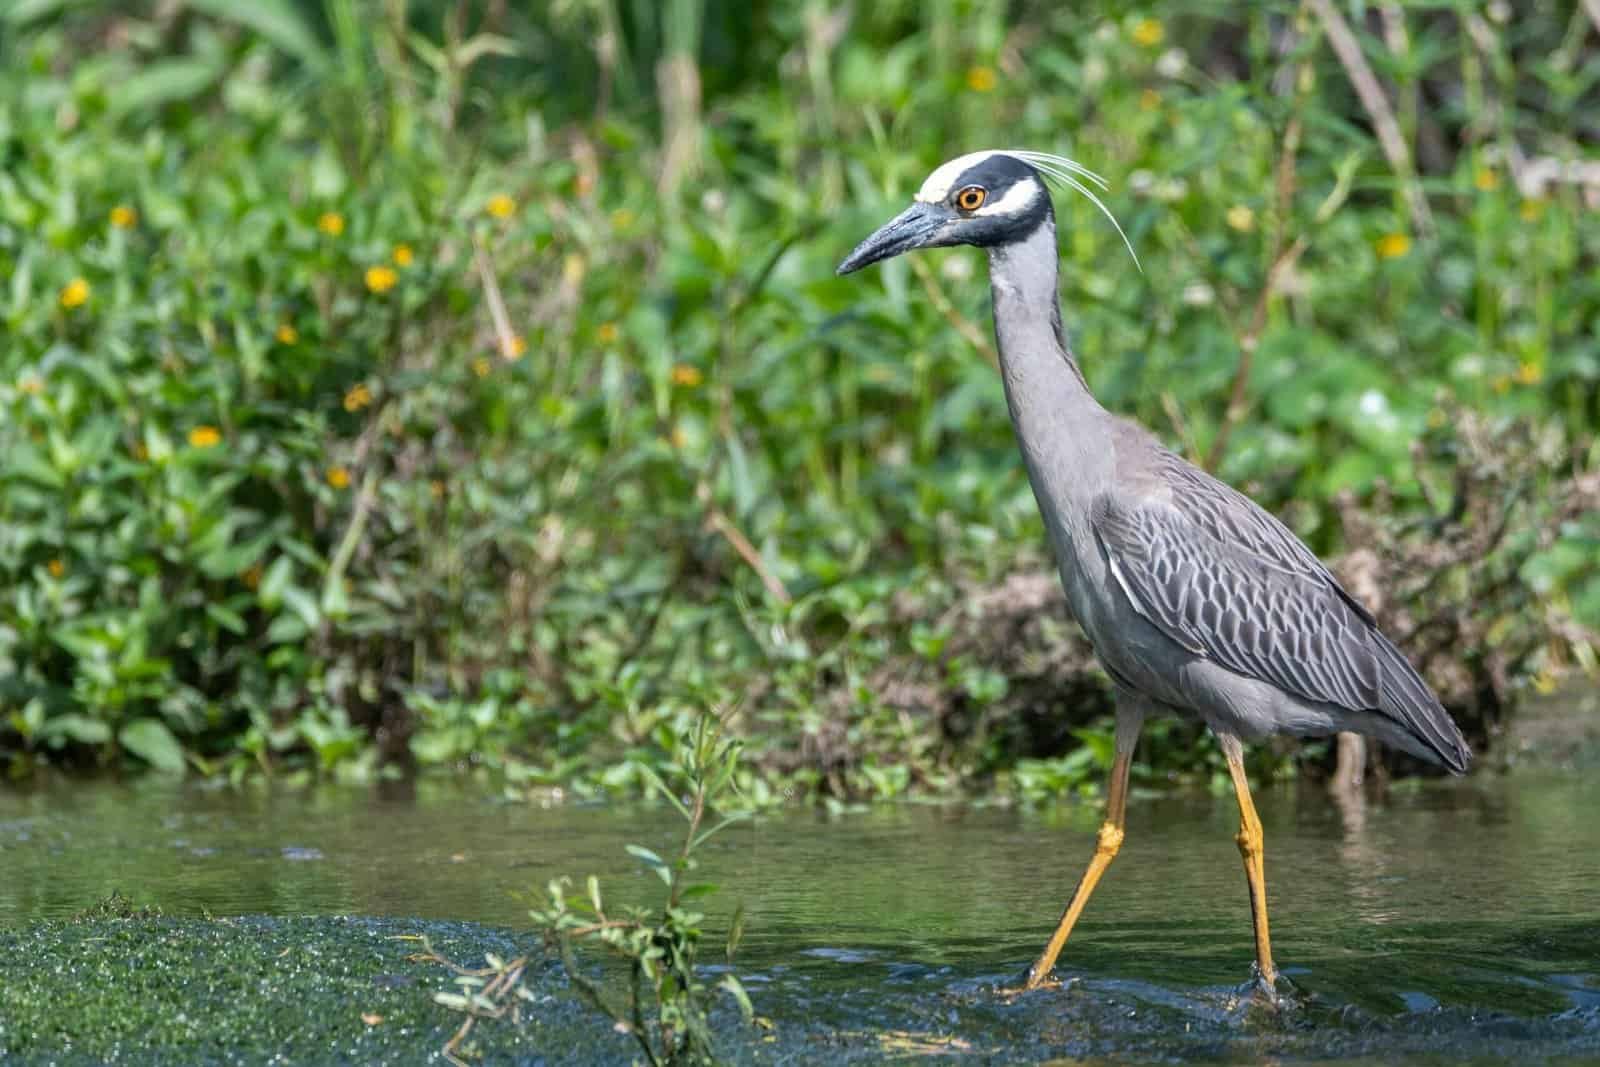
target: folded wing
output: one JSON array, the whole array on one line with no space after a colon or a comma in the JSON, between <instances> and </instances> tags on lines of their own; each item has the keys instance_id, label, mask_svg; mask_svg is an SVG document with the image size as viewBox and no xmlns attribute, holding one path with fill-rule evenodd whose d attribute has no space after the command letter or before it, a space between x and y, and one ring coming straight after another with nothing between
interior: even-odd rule
<instances>
[{"instance_id":1,"label":"folded wing","mask_svg":"<svg viewBox=\"0 0 1600 1067\"><path fill-rule=\"evenodd\" d=\"M1378 710L1382 675L1370 624L1333 583L1289 568L1268 555L1219 540L1166 501L1119 500L1109 494L1099 497L1091 520L1115 578L1137 611L1177 643L1240 674L1266 681L1306 700L1329 703L1352 710Z\"/></svg>"}]
</instances>

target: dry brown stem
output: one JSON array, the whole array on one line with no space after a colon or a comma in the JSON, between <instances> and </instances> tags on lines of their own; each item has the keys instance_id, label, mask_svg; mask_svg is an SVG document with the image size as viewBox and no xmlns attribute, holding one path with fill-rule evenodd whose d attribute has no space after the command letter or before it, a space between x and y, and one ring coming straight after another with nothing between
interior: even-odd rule
<instances>
[{"instance_id":1,"label":"dry brown stem","mask_svg":"<svg viewBox=\"0 0 1600 1067\"><path fill-rule=\"evenodd\" d=\"M1332 0L1306 0L1323 24L1329 41L1373 124L1382 149L1404 192L1415 225L1422 234L1431 234L1433 230L1431 212L1417 177L1409 149L1393 110L1375 73L1367 60L1353 31Z\"/></svg>"}]
</instances>

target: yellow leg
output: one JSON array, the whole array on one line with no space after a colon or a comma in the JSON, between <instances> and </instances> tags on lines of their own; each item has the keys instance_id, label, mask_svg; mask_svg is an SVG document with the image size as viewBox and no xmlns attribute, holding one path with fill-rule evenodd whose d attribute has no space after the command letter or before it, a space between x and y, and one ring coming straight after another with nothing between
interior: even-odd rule
<instances>
[{"instance_id":1,"label":"yellow leg","mask_svg":"<svg viewBox=\"0 0 1600 1067\"><path fill-rule=\"evenodd\" d=\"M1250 896L1258 972L1261 983L1270 991L1275 987L1277 975L1271 953L1264 869L1263 833L1250 793L1239 747L1237 743L1223 746L1230 774L1236 791L1241 817L1240 829L1236 840L1243 858Z\"/></svg>"},{"instance_id":2,"label":"yellow leg","mask_svg":"<svg viewBox=\"0 0 1600 1067\"><path fill-rule=\"evenodd\" d=\"M1037 988L1047 980L1058 956L1096 885L1119 850L1124 838L1126 793L1132 751L1118 751L1111 773L1106 818L1099 830L1094 854L1054 933L1038 959L1029 970L1024 987L1029 990Z\"/></svg>"}]
</instances>

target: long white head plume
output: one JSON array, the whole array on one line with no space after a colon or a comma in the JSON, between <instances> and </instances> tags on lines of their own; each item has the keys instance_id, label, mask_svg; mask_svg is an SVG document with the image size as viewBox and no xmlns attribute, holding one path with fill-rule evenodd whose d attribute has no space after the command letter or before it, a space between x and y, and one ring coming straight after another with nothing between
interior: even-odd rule
<instances>
[{"instance_id":1,"label":"long white head plume","mask_svg":"<svg viewBox=\"0 0 1600 1067\"><path fill-rule=\"evenodd\" d=\"M1142 272L1142 267L1130 241L1115 217L1085 181L1104 191L1109 188L1103 178L1075 161L1062 156L1025 149L981 150L946 162L930 174L914 199L924 202L940 202L948 197L954 184L964 172L984 159L997 154L1008 155L1028 163L1045 176L1082 194L1109 220L1123 241L1138 269Z\"/></svg>"}]
</instances>

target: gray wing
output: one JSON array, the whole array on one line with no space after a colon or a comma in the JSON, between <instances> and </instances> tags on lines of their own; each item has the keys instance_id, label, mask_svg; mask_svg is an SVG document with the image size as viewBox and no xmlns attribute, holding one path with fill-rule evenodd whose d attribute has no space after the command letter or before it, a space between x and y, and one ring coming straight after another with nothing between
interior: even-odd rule
<instances>
[{"instance_id":1,"label":"gray wing","mask_svg":"<svg viewBox=\"0 0 1600 1067\"><path fill-rule=\"evenodd\" d=\"M1349 599L1303 545L1298 551L1311 559L1311 567L1274 539L1223 541L1208 530L1249 524L1249 515L1203 524L1192 519L1188 507L1163 499L1121 498L1104 493L1097 500L1090 520L1115 577L1137 611L1177 643L1240 674L1266 681L1301 698L1357 710L1379 709L1382 672L1369 616Z\"/></svg>"},{"instance_id":2,"label":"gray wing","mask_svg":"<svg viewBox=\"0 0 1600 1067\"><path fill-rule=\"evenodd\" d=\"M1193 653L1209 656L1235 672L1274 683L1289 693L1355 710L1371 710L1399 724L1442 764L1459 773L1470 763L1471 752L1455 723L1400 650L1380 632L1372 614L1349 594L1287 527L1244 495L1183 461L1135 424L1123 422L1116 429L1121 483L1132 491L1121 497L1102 496L1093 514L1096 533L1118 580L1138 611Z\"/></svg>"},{"instance_id":3,"label":"gray wing","mask_svg":"<svg viewBox=\"0 0 1600 1067\"><path fill-rule=\"evenodd\" d=\"M1283 570L1326 584L1367 624L1376 627L1376 621L1367 608L1348 594L1316 556L1284 524L1245 495L1196 468L1158 444L1152 457L1155 474L1171 495L1171 502L1185 517L1219 542L1232 545Z\"/></svg>"}]
</instances>

